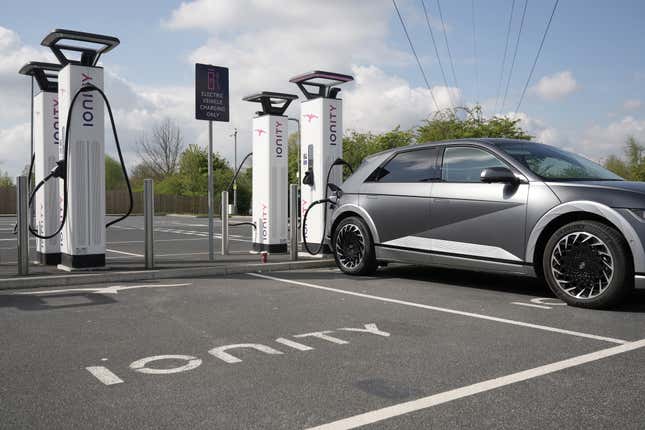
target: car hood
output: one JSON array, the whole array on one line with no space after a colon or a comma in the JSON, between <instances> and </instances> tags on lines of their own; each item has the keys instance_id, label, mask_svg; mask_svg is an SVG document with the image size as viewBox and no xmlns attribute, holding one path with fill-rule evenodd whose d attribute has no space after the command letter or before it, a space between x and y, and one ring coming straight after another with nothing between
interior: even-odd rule
<instances>
[{"instance_id":1,"label":"car hood","mask_svg":"<svg viewBox=\"0 0 645 430\"><path fill-rule=\"evenodd\" d=\"M611 207L620 208L645 208L645 182L615 181L570 181L565 182L548 182L546 183L553 191L559 199L563 202L579 200L586 200L595 201Z\"/></svg>"}]
</instances>

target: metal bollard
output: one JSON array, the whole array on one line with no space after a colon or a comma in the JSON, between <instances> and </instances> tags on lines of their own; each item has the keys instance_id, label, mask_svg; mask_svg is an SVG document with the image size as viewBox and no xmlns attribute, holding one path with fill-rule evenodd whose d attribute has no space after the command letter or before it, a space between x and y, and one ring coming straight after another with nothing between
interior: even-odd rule
<instances>
[{"instance_id":1,"label":"metal bollard","mask_svg":"<svg viewBox=\"0 0 645 430\"><path fill-rule=\"evenodd\" d=\"M17 232L18 272L19 275L28 275L29 271L29 231L28 227L30 218L28 200L28 178L25 176L19 176L16 178L17 192L17 222L18 228Z\"/></svg>"},{"instance_id":2,"label":"metal bollard","mask_svg":"<svg viewBox=\"0 0 645 430\"><path fill-rule=\"evenodd\" d=\"M290 214L290 259L295 262L298 258L298 211L299 207L298 196L298 184L290 184L289 192Z\"/></svg>"},{"instance_id":3,"label":"metal bollard","mask_svg":"<svg viewBox=\"0 0 645 430\"><path fill-rule=\"evenodd\" d=\"M152 179L144 179L144 221L145 239L144 238L145 245L145 269L154 269L154 216L155 212L154 207L154 184Z\"/></svg>"},{"instance_id":4,"label":"metal bollard","mask_svg":"<svg viewBox=\"0 0 645 430\"><path fill-rule=\"evenodd\" d=\"M221 255L229 255L228 226L228 191L223 191L221 195L221 237L222 235L221 242Z\"/></svg>"}]
</instances>

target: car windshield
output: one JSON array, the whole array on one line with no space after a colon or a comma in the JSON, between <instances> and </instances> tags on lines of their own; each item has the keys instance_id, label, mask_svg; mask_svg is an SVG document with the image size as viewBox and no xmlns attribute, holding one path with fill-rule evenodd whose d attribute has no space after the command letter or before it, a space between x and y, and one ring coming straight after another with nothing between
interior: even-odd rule
<instances>
[{"instance_id":1,"label":"car windshield","mask_svg":"<svg viewBox=\"0 0 645 430\"><path fill-rule=\"evenodd\" d=\"M581 156L547 145L529 142L524 143L512 142L497 142L497 146L544 180L611 180L618 181L624 179L601 166Z\"/></svg>"}]
</instances>

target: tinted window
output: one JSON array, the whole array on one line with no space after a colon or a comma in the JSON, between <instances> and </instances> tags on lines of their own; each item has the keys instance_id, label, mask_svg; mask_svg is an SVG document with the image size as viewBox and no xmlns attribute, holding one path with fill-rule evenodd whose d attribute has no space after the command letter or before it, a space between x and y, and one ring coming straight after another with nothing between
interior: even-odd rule
<instances>
[{"instance_id":1,"label":"tinted window","mask_svg":"<svg viewBox=\"0 0 645 430\"><path fill-rule=\"evenodd\" d=\"M622 180L622 178L599 165L578 155L546 145L528 142L524 143L508 142L499 142L498 146L537 175L546 180Z\"/></svg>"},{"instance_id":2,"label":"tinted window","mask_svg":"<svg viewBox=\"0 0 645 430\"><path fill-rule=\"evenodd\" d=\"M391 183L395 182L399 183L422 182L438 178L438 173L436 166L436 156L438 152L438 148L430 148L418 150L408 151L399 153L395 156L383 166L377 168L367 180L372 181Z\"/></svg>"},{"instance_id":3,"label":"tinted window","mask_svg":"<svg viewBox=\"0 0 645 430\"><path fill-rule=\"evenodd\" d=\"M442 172L442 180L449 182L480 182L480 175L483 169L491 167L506 167L506 165L488 152L483 150L471 147L447 147L444 152Z\"/></svg>"}]
</instances>

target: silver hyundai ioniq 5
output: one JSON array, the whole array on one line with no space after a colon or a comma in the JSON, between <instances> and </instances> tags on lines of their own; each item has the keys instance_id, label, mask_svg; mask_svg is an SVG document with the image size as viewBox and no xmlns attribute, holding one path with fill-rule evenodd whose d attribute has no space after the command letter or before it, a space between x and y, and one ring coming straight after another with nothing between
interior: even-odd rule
<instances>
[{"instance_id":1,"label":"silver hyundai ioniq 5","mask_svg":"<svg viewBox=\"0 0 645 430\"><path fill-rule=\"evenodd\" d=\"M629 182L583 157L547 145L521 140L497 139L470 139L422 144L393 149L370 156L342 185L333 199L329 239L338 266L344 273L361 275L373 273L381 262L401 262L541 277L559 298L571 305L594 308L609 307L622 301L636 284L645 284L645 253L642 245L645 234L645 183Z\"/></svg>"}]
</instances>

